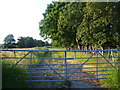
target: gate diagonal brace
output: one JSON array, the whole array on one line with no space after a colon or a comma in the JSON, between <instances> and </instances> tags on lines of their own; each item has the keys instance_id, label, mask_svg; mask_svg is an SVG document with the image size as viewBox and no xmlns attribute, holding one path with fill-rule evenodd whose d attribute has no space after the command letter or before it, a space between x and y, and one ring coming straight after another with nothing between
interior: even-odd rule
<instances>
[{"instance_id":1,"label":"gate diagonal brace","mask_svg":"<svg viewBox=\"0 0 120 90\"><path fill-rule=\"evenodd\" d=\"M43 59L44 58L40 58L35 52L31 52L37 57L38 57L39 61L40 60L51 69L58 75L60 76L58 77L62 77L60 78L64 79L61 75L56 72L52 67L49 67L51 66L47 64Z\"/></svg>"},{"instance_id":2,"label":"gate diagonal brace","mask_svg":"<svg viewBox=\"0 0 120 90\"><path fill-rule=\"evenodd\" d=\"M17 63L16 61L15 67L21 60L22 62L22 59L26 57L30 52L30 51L22 57Z\"/></svg>"},{"instance_id":3,"label":"gate diagonal brace","mask_svg":"<svg viewBox=\"0 0 120 90\"><path fill-rule=\"evenodd\" d=\"M112 67L114 67L119 73L119 71L108 59L100 53L97 54L101 55Z\"/></svg>"},{"instance_id":4,"label":"gate diagonal brace","mask_svg":"<svg viewBox=\"0 0 120 90\"><path fill-rule=\"evenodd\" d=\"M91 59L94 55L98 53L97 50L95 53L91 55L88 59L81 64L72 74L68 76L68 78L72 76L73 74L77 72L77 70L81 68L85 63L89 61L89 59Z\"/></svg>"}]
</instances>

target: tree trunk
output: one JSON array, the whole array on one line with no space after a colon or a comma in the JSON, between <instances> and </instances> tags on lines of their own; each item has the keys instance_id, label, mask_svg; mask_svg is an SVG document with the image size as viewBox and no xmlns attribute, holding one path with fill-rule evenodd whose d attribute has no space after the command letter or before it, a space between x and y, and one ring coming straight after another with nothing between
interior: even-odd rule
<instances>
[{"instance_id":1,"label":"tree trunk","mask_svg":"<svg viewBox=\"0 0 120 90\"><path fill-rule=\"evenodd\" d=\"M81 50L79 43L78 45L78 49Z\"/></svg>"},{"instance_id":2,"label":"tree trunk","mask_svg":"<svg viewBox=\"0 0 120 90\"><path fill-rule=\"evenodd\" d=\"M104 47L100 46L100 49L103 50L103 48ZM104 55L104 52L102 50L102 55Z\"/></svg>"}]
</instances>

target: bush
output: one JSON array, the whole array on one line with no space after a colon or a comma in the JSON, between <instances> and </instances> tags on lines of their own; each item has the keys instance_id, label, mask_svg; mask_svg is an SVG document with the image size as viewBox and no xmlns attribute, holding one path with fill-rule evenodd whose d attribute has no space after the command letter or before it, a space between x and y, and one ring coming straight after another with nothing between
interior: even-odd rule
<instances>
[{"instance_id":1,"label":"bush","mask_svg":"<svg viewBox=\"0 0 120 90\"><path fill-rule=\"evenodd\" d=\"M3 89L6 88L26 88L27 87L27 83L24 81L27 80L27 76L26 78L27 74L25 74L24 70L23 69L19 67L15 67L15 66L11 64L7 65L9 64L5 62L2 62L2 85Z\"/></svg>"}]
</instances>

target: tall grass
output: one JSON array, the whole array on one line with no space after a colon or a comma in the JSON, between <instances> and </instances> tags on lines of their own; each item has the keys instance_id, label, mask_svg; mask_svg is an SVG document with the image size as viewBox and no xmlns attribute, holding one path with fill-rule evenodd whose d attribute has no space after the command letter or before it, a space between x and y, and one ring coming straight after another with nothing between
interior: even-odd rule
<instances>
[{"instance_id":1,"label":"tall grass","mask_svg":"<svg viewBox=\"0 0 120 90\"><path fill-rule=\"evenodd\" d=\"M115 70L114 68L110 71L108 72L112 74L111 75L109 79L102 80L101 82L102 82L104 87L112 88L117 89L119 89L120 87L120 78L119 80L120 72L120 67L116 68L119 70ZM119 66L120 58L119 58L115 61L119 63L115 65L118 66ZM120 53L118 53L118 56L120 56Z\"/></svg>"},{"instance_id":2,"label":"tall grass","mask_svg":"<svg viewBox=\"0 0 120 90\"><path fill-rule=\"evenodd\" d=\"M110 77L110 78L102 80L101 82L103 83L103 87L110 88L120 88L119 79L120 74L119 73L118 71L113 70L110 72L108 72L112 74Z\"/></svg>"},{"instance_id":3,"label":"tall grass","mask_svg":"<svg viewBox=\"0 0 120 90\"><path fill-rule=\"evenodd\" d=\"M29 75L25 74L25 72L22 68L13 66L11 63L3 62L2 63L2 86L3 90L5 88L26 88L27 87L27 83L24 81L28 79L29 78L25 77Z\"/></svg>"}]
</instances>

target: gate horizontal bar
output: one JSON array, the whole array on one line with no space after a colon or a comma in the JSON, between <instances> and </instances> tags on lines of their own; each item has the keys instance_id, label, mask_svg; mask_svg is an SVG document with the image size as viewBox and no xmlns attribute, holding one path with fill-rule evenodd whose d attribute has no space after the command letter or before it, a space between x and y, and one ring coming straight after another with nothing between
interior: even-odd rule
<instances>
[{"instance_id":1,"label":"gate horizontal bar","mask_svg":"<svg viewBox=\"0 0 120 90\"><path fill-rule=\"evenodd\" d=\"M74 73L81 73L94 72L101 72L112 71L110 70L100 70L96 71L78 71ZM32 74L56 74L53 72L32 72ZM64 73L58 72L58 74L66 74ZM67 74L71 74L73 72L67 72ZM31 72L27 72L25 73L29 73Z\"/></svg>"},{"instance_id":2,"label":"gate horizontal bar","mask_svg":"<svg viewBox=\"0 0 120 90\"><path fill-rule=\"evenodd\" d=\"M47 66L44 64L17 64L20 65L32 65L35 66L33 65L38 66ZM108 62L106 63L86 63L83 65L95 64L110 64ZM63 64L49 64L50 66L59 65L66 66ZM81 63L79 64L67 64L67 66L68 66L75 65L73 66L77 65L81 65ZM120 62L112 62L110 63L116 64L120 64Z\"/></svg>"},{"instance_id":3,"label":"gate horizontal bar","mask_svg":"<svg viewBox=\"0 0 120 90\"><path fill-rule=\"evenodd\" d=\"M30 74L54 74L56 73L50 72L33 72ZM31 72L24 72L29 74Z\"/></svg>"},{"instance_id":4,"label":"gate horizontal bar","mask_svg":"<svg viewBox=\"0 0 120 90\"><path fill-rule=\"evenodd\" d=\"M28 78L61 78L58 76L28 76ZM85 75L73 76L70 77L86 77L97 76L110 75L112 74L101 74L95 75L97 74L93 75Z\"/></svg>"},{"instance_id":5,"label":"gate horizontal bar","mask_svg":"<svg viewBox=\"0 0 120 90\"><path fill-rule=\"evenodd\" d=\"M26 80L26 82L60 82L65 80Z\"/></svg>"},{"instance_id":6,"label":"gate horizontal bar","mask_svg":"<svg viewBox=\"0 0 120 90\"><path fill-rule=\"evenodd\" d=\"M59 78L57 77L61 78L58 76L28 76L28 78Z\"/></svg>"},{"instance_id":7,"label":"gate horizontal bar","mask_svg":"<svg viewBox=\"0 0 120 90\"><path fill-rule=\"evenodd\" d=\"M46 57L48 58L44 57L46 58L40 57L42 59L48 59L61 60L73 60L75 58L58 58ZM2 59L21 59L23 57L2 57ZM26 57L23 59L39 59L39 57Z\"/></svg>"},{"instance_id":8,"label":"gate horizontal bar","mask_svg":"<svg viewBox=\"0 0 120 90\"><path fill-rule=\"evenodd\" d=\"M44 57L46 58L40 57L42 59L48 59L61 60L67 60L80 59L88 59L89 57L82 57L70 58L58 58L46 57L48 58ZM2 59L19 59L23 57L21 57L2 57ZM40 59L37 57L31 57L33 58L29 57L25 57L24 59ZM109 57L104 57L107 58L119 58L120 56L111 56ZM104 58L102 57L90 57L92 58Z\"/></svg>"},{"instance_id":9,"label":"gate horizontal bar","mask_svg":"<svg viewBox=\"0 0 120 90\"><path fill-rule=\"evenodd\" d=\"M26 80L26 82L59 82L64 81L66 80ZM69 79L67 80L73 81L86 80L96 80L101 79L105 79L110 78L108 77L106 78L92 78L80 79Z\"/></svg>"},{"instance_id":10,"label":"gate horizontal bar","mask_svg":"<svg viewBox=\"0 0 120 90\"><path fill-rule=\"evenodd\" d=\"M70 77L86 77L97 76L109 75L112 75L110 74L96 74L98 75L94 74L96 75L85 75L73 76Z\"/></svg>"},{"instance_id":11,"label":"gate horizontal bar","mask_svg":"<svg viewBox=\"0 0 120 90\"><path fill-rule=\"evenodd\" d=\"M97 52L101 51L99 52L104 51L120 51L120 50L8 50L2 49L4 50L0 50L1 51L24 51L37 52L35 51L44 52Z\"/></svg>"},{"instance_id":12,"label":"gate horizontal bar","mask_svg":"<svg viewBox=\"0 0 120 90\"><path fill-rule=\"evenodd\" d=\"M74 73L82 73L93 72L101 72L112 71L110 70L100 70L96 71L78 71ZM68 72L68 74L70 74L74 72Z\"/></svg>"},{"instance_id":13,"label":"gate horizontal bar","mask_svg":"<svg viewBox=\"0 0 120 90\"><path fill-rule=\"evenodd\" d=\"M106 77L104 78L91 78L79 79L69 79L67 80L73 81L86 80L94 80L103 79L107 79L111 77Z\"/></svg>"},{"instance_id":14,"label":"gate horizontal bar","mask_svg":"<svg viewBox=\"0 0 120 90\"><path fill-rule=\"evenodd\" d=\"M76 59L88 59L89 57L75 57L77 58L73 58ZM120 56L111 56L107 57L104 58L117 58L120 57ZM102 58L104 57L90 57L92 58Z\"/></svg>"},{"instance_id":15,"label":"gate horizontal bar","mask_svg":"<svg viewBox=\"0 0 120 90\"><path fill-rule=\"evenodd\" d=\"M84 69L97 68L114 68L111 66L107 66L105 67L86 67L74 68L67 68L68 69L66 70L73 69ZM29 68L27 69L36 70L52 70L51 68ZM58 70L62 69L63 70L67 69L65 68L53 68L53 70ZM116 67L120 67L120 66L114 66Z\"/></svg>"}]
</instances>

